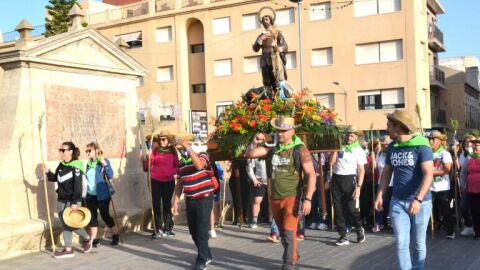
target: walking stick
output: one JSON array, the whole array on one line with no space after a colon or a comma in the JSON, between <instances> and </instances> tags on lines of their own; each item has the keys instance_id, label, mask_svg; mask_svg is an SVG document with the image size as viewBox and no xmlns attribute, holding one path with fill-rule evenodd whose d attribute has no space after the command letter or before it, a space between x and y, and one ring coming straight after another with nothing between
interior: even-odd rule
<instances>
[{"instance_id":1,"label":"walking stick","mask_svg":"<svg viewBox=\"0 0 480 270\"><path fill-rule=\"evenodd\" d=\"M333 194L333 181L332 177L333 175L333 165L330 164L329 169L330 186L330 190L329 195L330 193L331 206L330 208L331 212L331 227L333 231L334 229L334 211Z\"/></svg>"},{"instance_id":2,"label":"walking stick","mask_svg":"<svg viewBox=\"0 0 480 270\"><path fill-rule=\"evenodd\" d=\"M240 181L240 172L238 164L234 169L235 177L236 181L235 186L236 184L237 203L238 203L240 223L239 226L240 230L242 230L243 224L243 205L242 196L240 188L241 188Z\"/></svg>"},{"instance_id":3,"label":"walking stick","mask_svg":"<svg viewBox=\"0 0 480 270\"><path fill-rule=\"evenodd\" d=\"M318 153L317 156L317 160L314 159L313 161L317 163L319 167L320 183L320 191L322 206L322 220L324 220L325 219L327 214L326 203L325 188L324 175L323 166L321 161L321 157L322 158L320 153Z\"/></svg>"},{"instance_id":4,"label":"walking stick","mask_svg":"<svg viewBox=\"0 0 480 270\"><path fill-rule=\"evenodd\" d=\"M39 134L40 151L41 155L42 167L43 180L44 184L45 200L47 212L47 219L48 221L51 240L51 245L53 254L54 254L56 249L54 240L52 224L50 214L50 210L48 196L47 181L48 181L46 173L45 162L44 152L43 145L43 137L42 130L43 122L43 118L46 114L44 112L39 118L38 126Z\"/></svg>"},{"instance_id":5,"label":"walking stick","mask_svg":"<svg viewBox=\"0 0 480 270\"><path fill-rule=\"evenodd\" d=\"M454 159L455 163L453 165L453 172L454 182L455 206L455 213L457 230L459 230L460 226L459 218L458 203L459 194L458 189L459 187L458 182L457 171L456 162L458 158L458 153L454 146ZM451 118L450 121L451 126L454 131L453 138L453 144L455 147L455 144L456 140L455 140L459 123L458 120Z\"/></svg>"},{"instance_id":6,"label":"walking stick","mask_svg":"<svg viewBox=\"0 0 480 270\"><path fill-rule=\"evenodd\" d=\"M376 225L375 208L375 159L374 148L373 129L373 121L370 125L370 134L371 148L372 150L370 154L372 159L371 169L372 171L372 200L373 218L373 223L374 227Z\"/></svg>"},{"instance_id":7,"label":"walking stick","mask_svg":"<svg viewBox=\"0 0 480 270\"><path fill-rule=\"evenodd\" d=\"M154 213L153 193L151 185L151 156L153 153L153 139L155 135L155 133L153 129L152 128L152 132L150 140L151 155L148 155L148 176L147 183L150 194L151 204L152 225L153 227L154 233L156 233L155 214Z\"/></svg>"},{"instance_id":8,"label":"walking stick","mask_svg":"<svg viewBox=\"0 0 480 270\"><path fill-rule=\"evenodd\" d=\"M113 185L106 175L106 173L104 169L102 167L103 172L104 180L107 186L109 192L112 209L114 213L115 225L118 235L119 233L121 243L123 244L124 243L123 239L123 235L120 232L120 230L118 226L118 218L116 210L114 203L113 197L113 193L111 189L109 187ZM98 146L98 141L97 137L96 132L94 121L94 115L92 118L92 127L94 135L95 141L97 144ZM103 155L103 153L100 154Z\"/></svg>"},{"instance_id":9,"label":"walking stick","mask_svg":"<svg viewBox=\"0 0 480 270\"><path fill-rule=\"evenodd\" d=\"M140 183L140 187L142 191L142 202L141 221L141 227L142 231L145 231L145 223L144 225L145 217L145 197L146 197L145 193L145 189L144 185L145 181L145 173L143 167L143 162L145 158L144 155L142 143L143 141L143 134L141 126L141 122L139 120L138 125L138 133L140 152L140 153L142 161L141 167L142 166L141 172L142 176L142 182Z\"/></svg>"}]
</instances>

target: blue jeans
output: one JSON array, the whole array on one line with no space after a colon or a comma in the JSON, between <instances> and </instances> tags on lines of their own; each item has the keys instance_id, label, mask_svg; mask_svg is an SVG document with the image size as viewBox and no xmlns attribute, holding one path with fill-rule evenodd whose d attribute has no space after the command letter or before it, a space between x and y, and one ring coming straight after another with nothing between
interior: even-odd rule
<instances>
[{"instance_id":1,"label":"blue jeans","mask_svg":"<svg viewBox=\"0 0 480 270\"><path fill-rule=\"evenodd\" d=\"M410 216L408 212L410 204L410 201L402 200L392 197L390 205L390 214L396 240L397 254L397 258L400 270L408 270L412 269L419 270L423 270L425 262L427 250L426 249L426 233L432 209L432 204L431 200L423 202L419 212L414 216ZM410 254L410 237L413 237L413 257L412 261Z\"/></svg>"},{"instance_id":2,"label":"blue jeans","mask_svg":"<svg viewBox=\"0 0 480 270\"><path fill-rule=\"evenodd\" d=\"M271 228L271 234L275 234L275 235L279 236L280 234L278 227L276 224L274 219L272 219Z\"/></svg>"}]
</instances>

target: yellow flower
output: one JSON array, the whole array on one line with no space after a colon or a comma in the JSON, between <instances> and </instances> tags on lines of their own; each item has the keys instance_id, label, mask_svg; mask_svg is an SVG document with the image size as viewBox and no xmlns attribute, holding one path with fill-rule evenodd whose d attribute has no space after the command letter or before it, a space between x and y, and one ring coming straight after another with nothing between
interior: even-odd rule
<instances>
[{"instance_id":1,"label":"yellow flower","mask_svg":"<svg viewBox=\"0 0 480 270\"><path fill-rule=\"evenodd\" d=\"M317 115L313 115L312 118L314 121L319 121L320 119L321 118Z\"/></svg>"}]
</instances>

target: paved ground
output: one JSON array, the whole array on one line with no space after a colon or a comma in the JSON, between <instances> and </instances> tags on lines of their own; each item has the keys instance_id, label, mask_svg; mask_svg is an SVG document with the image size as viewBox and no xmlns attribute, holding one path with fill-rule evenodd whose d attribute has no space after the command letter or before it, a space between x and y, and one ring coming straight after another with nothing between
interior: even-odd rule
<instances>
[{"instance_id":1,"label":"paved ground","mask_svg":"<svg viewBox=\"0 0 480 270\"><path fill-rule=\"evenodd\" d=\"M42 252L0 262L0 269L36 269L40 270L63 269L113 269L117 270L130 269L190 269L196 256L195 247L185 226L176 226L177 237L167 239L151 240L148 234L132 233L125 236L126 243L114 248L110 246L107 240L99 248L93 249L91 253L85 254L78 251L74 258L60 260L52 258L50 254ZM367 241L362 244L353 243L349 246L339 247L332 245L337 236L335 232L327 232L307 230L307 237L299 246L301 256L300 263L301 269L395 269L394 240L391 234L367 234ZM268 230L267 226L262 226L255 230L245 229L241 232L235 226L228 226L218 232L219 238L210 241L214 258L214 262L210 265L209 269L231 269L235 270L252 269L279 269L282 250L281 245L269 243L264 240ZM480 269L480 241L458 236L455 240L445 240L440 233L434 239L428 241L427 269ZM350 234L352 242L356 239L356 235Z\"/></svg>"}]
</instances>

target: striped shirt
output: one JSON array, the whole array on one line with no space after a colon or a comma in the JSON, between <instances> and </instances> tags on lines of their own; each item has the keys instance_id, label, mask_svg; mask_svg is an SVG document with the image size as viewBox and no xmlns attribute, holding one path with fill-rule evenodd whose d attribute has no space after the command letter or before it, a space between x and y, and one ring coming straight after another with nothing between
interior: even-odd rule
<instances>
[{"instance_id":1,"label":"striped shirt","mask_svg":"<svg viewBox=\"0 0 480 270\"><path fill-rule=\"evenodd\" d=\"M198 171L195 167L191 162L186 164L180 163L179 165L178 172L179 180L181 181L186 198L198 198L213 192L214 190L212 183L211 176L211 172L208 168L209 161L207 155L202 153L197 156L208 166L205 168Z\"/></svg>"}]
</instances>

